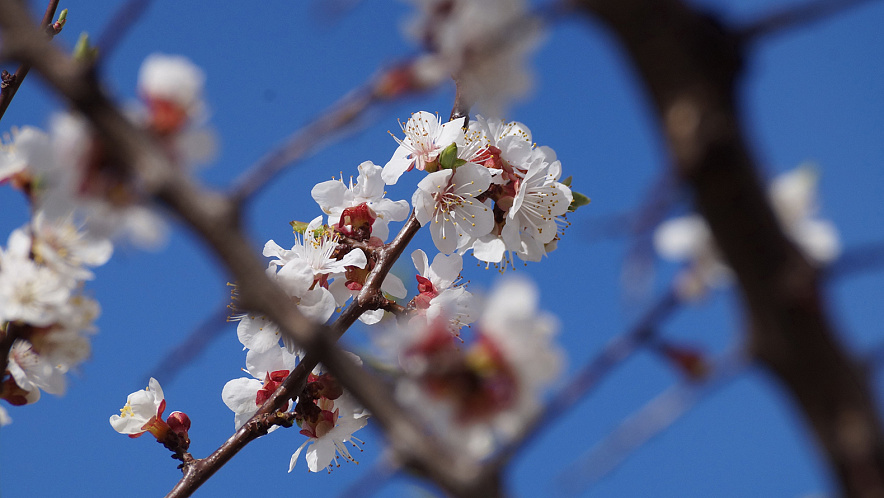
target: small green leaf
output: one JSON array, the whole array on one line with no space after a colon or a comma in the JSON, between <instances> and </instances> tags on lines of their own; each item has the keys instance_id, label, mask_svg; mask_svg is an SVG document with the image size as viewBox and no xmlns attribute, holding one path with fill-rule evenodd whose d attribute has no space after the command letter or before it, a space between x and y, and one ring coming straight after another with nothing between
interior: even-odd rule
<instances>
[{"instance_id":1,"label":"small green leaf","mask_svg":"<svg viewBox=\"0 0 884 498\"><path fill-rule=\"evenodd\" d=\"M568 176L568 177L564 179L561 183L569 187L571 186L572 178L572 176Z\"/></svg>"},{"instance_id":2,"label":"small green leaf","mask_svg":"<svg viewBox=\"0 0 884 498\"><path fill-rule=\"evenodd\" d=\"M442 151L440 155L438 160L441 168L446 169L454 169L461 164L457 164L458 159L457 156L457 147L455 143L452 143Z\"/></svg>"},{"instance_id":3,"label":"small green leaf","mask_svg":"<svg viewBox=\"0 0 884 498\"><path fill-rule=\"evenodd\" d=\"M58 22L63 23L67 20L66 19L68 13L68 9L65 9L61 11L61 12L58 19Z\"/></svg>"},{"instance_id":4,"label":"small green leaf","mask_svg":"<svg viewBox=\"0 0 884 498\"><path fill-rule=\"evenodd\" d=\"M73 57L79 61L90 63L97 59L98 49L91 46L88 33L82 32L73 50Z\"/></svg>"},{"instance_id":5,"label":"small green leaf","mask_svg":"<svg viewBox=\"0 0 884 498\"><path fill-rule=\"evenodd\" d=\"M308 226L308 223L296 221L291 221L290 224L292 228L294 233L303 234L305 233Z\"/></svg>"},{"instance_id":6,"label":"small green leaf","mask_svg":"<svg viewBox=\"0 0 884 498\"><path fill-rule=\"evenodd\" d=\"M577 192L572 191L573 199L567 211L573 212L581 206L586 205L590 203L590 199L584 195Z\"/></svg>"}]
</instances>

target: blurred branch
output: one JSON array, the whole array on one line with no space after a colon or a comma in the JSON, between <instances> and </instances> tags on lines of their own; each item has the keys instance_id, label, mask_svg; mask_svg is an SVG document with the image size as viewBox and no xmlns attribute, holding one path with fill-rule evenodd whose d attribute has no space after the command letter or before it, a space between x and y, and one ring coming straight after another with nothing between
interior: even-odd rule
<instances>
[{"instance_id":1,"label":"blurred branch","mask_svg":"<svg viewBox=\"0 0 884 498\"><path fill-rule=\"evenodd\" d=\"M655 179L642 197L645 201L635 208L627 211L614 213L587 220L588 229L592 232L591 238L592 241L644 235L649 233L667 217L674 206L685 200L684 191L676 183L672 173L664 172Z\"/></svg>"},{"instance_id":2,"label":"blurred branch","mask_svg":"<svg viewBox=\"0 0 884 498\"><path fill-rule=\"evenodd\" d=\"M124 35L126 35L139 20L152 2L152 0L128 0L117 8L113 16L107 24L98 39L97 46L101 59L106 60L111 53L117 48Z\"/></svg>"},{"instance_id":3,"label":"blurred branch","mask_svg":"<svg viewBox=\"0 0 884 498\"><path fill-rule=\"evenodd\" d=\"M766 36L816 22L827 20L843 12L874 0L815 0L796 6L792 6L775 11L745 26L737 28L734 35L745 43L753 42Z\"/></svg>"},{"instance_id":4,"label":"blurred branch","mask_svg":"<svg viewBox=\"0 0 884 498\"><path fill-rule=\"evenodd\" d=\"M884 496L884 438L874 397L861 367L840 344L820 294L820 276L782 232L756 172L755 162L742 133L737 86L743 67L743 38L718 21L677 0L582 0L579 5L610 28L624 46L651 98L678 174L693 191L699 213L704 216L726 260L738 279L749 322L750 353L780 381L799 405L818 440L845 496Z\"/></svg>"},{"instance_id":5,"label":"blurred branch","mask_svg":"<svg viewBox=\"0 0 884 498\"><path fill-rule=\"evenodd\" d=\"M214 339L218 338L223 330L229 311L228 307L225 302L203 320L201 324L189 334L185 340L180 343L157 364L145 378L161 376L164 385L170 384L181 370L199 356ZM142 383L147 385L147 379Z\"/></svg>"},{"instance_id":6,"label":"blurred branch","mask_svg":"<svg viewBox=\"0 0 884 498\"><path fill-rule=\"evenodd\" d=\"M241 202L245 202L252 198L288 167L316 150L320 144L327 143L330 136L353 124L370 106L382 101L395 99L412 92L428 90L430 88L416 76L413 65L414 61L410 60L398 63L385 70L361 87L355 89L343 97L314 120L290 136L284 145L273 151L251 167L235 181L232 193L233 198Z\"/></svg>"},{"instance_id":7,"label":"blurred branch","mask_svg":"<svg viewBox=\"0 0 884 498\"><path fill-rule=\"evenodd\" d=\"M315 150L318 144L329 140L329 136L355 121L370 105L376 102L376 97L369 87L364 87L355 90L341 99L319 117L290 136L284 145L273 151L251 167L235 181L232 194L234 198L244 202L252 198L288 167Z\"/></svg>"},{"instance_id":8,"label":"blurred branch","mask_svg":"<svg viewBox=\"0 0 884 498\"><path fill-rule=\"evenodd\" d=\"M735 378L747 365L742 351L729 353L716 363L715 369L701 382L687 381L679 383L660 394L622 422L621 424L577 461L571 464L556 480L569 495L577 495L584 494L588 488L620 466L633 452L670 427L693 408L700 401Z\"/></svg>"},{"instance_id":9,"label":"blurred branch","mask_svg":"<svg viewBox=\"0 0 884 498\"><path fill-rule=\"evenodd\" d=\"M74 62L45 40L33 27L22 4L16 1L0 2L0 27L3 31L5 48L10 56L32 65L52 87L86 117L103 140L111 157L147 192L170 208L198 235L237 281L239 301L242 307L264 315L277 324L282 332L290 337L311 357L323 363L341 384L362 403L385 430L391 447L402 465L432 480L443 489L456 496L496 496L501 492L497 478L481 479L476 463L457 455L437 440L428 436L393 399L389 389L373 375L359 367L349 356L336 346L334 329L314 324L293 307L290 300L266 275L264 262L258 257L242 227L239 206L233 199L200 187L169 161L149 136L132 124L109 99L97 81L94 71ZM201 479L199 468L192 466L191 474L194 480ZM359 294L353 310L363 306L363 293ZM185 497L192 489L175 494ZM209 459L208 468L218 469ZM418 225L413 218L406 226ZM235 441L236 434L225 445Z\"/></svg>"},{"instance_id":10,"label":"blurred branch","mask_svg":"<svg viewBox=\"0 0 884 498\"><path fill-rule=\"evenodd\" d=\"M9 75L4 71L2 86L0 89L0 119L1 121L11 102L28 73L30 69L30 64L22 63L13 75ZM45 31L49 28L53 21L59 0L50 0L42 20L40 24L40 28ZM58 32L48 31L49 37L54 36Z\"/></svg>"}]
</instances>

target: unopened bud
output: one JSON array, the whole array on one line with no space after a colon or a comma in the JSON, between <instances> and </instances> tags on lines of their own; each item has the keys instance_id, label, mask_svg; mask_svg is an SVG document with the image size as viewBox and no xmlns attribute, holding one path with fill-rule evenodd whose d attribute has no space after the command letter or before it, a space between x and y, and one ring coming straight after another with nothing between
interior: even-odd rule
<instances>
[{"instance_id":1,"label":"unopened bud","mask_svg":"<svg viewBox=\"0 0 884 498\"><path fill-rule=\"evenodd\" d=\"M180 436L186 435L191 426L191 422L188 416L184 412L176 411L170 414L166 421L172 431Z\"/></svg>"}]
</instances>

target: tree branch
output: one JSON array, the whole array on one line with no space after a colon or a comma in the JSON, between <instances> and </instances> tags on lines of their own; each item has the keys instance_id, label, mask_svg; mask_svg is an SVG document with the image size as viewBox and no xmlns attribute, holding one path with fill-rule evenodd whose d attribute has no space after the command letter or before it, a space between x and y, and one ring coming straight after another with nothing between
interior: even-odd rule
<instances>
[{"instance_id":1,"label":"tree branch","mask_svg":"<svg viewBox=\"0 0 884 498\"><path fill-rule=\"evenodd\" d=\"M403 61L376 75L367 83L344 96L312 122L291 135L283 145L266 156L250 168L235 181L232 193L234 199L244 202L253 197L288 167L316 150L318 145L328 142L330 136L354 124L361 115L371 106L379 102L401 97L412 92L423 91L429 89L426 81L420 81L414 73L413 61Z\"/></svg>"},{"instance_id":2,"label":"tree branch","mask_svg":"<svg viewBox=\"0 0 884 498\"><path fill-rule=\"evenodd\" d=\"M4 78L1 90L0 88L0 119L1 121L11 102L28 73L30 69L30 65L26 64L21 64L13 75L8 79ZM40 25L41 29L45 30L53 23L59 0L50 0Z\"/></svg>"},{"instance_id":3,"label":"tree branch","mask_svg":"<svg viewBox=\"0 0 884 498\"><path fill-rule=\"evenodd\" d=\"M682 381L664 391L627 418L615 429L577 461L573 463L561 474L560 483L573 494L585 493L587 488L609 474L624 462L630 454L659 434L670 427L708 395L725 385L745 370L746 364L742 351L731 351L716 362L713 370L699 383L695 381Z\"/></svg>"},{"instance_id":4,"label":"tree branch","mask_svg":"<svg viewBox=\"0 0 884 498\"><path fill-rule=\"evenodd\" d=\"M788 7L771 13L751 23L736 30L735 35L745 43L754 42L767 36L816 22L823 21L843 12L874 0L815 0L793 7Z\"/></svg>"},{"instance_id":5,"label":"tree branch","mask_svg":"<svg viewBox=\"0 0 884 498\"><path fill-rule=\"evenodd\" d=\"M144 13L152 2L152 0L129 0L116 9L112 18L107 24L98 39L96 46L99 50L99 57L104 61L116 49L125 34L134 26Z\"/></svg>"},{"instance_id":6,"label":"tree branch","mask_svg":"<svg viewBox=\"0 0 884 498\"><path fill-rule=\"evenodd\" d=\"M884 496L884 437L872 392L862 369L840 344L822 301L818 274L781 230L756 173L755 162L743 136L736 89L742 70L743 49L739 35L724 28L722 24L676 0L583 0L579 5L610 27L626 49L650 94L678 173L694 193L698 211L705 217L724 257L737 276L750 324L749 340L752 354L787 388L807 418L846 496Z\"/></svg>"}]
</instances>

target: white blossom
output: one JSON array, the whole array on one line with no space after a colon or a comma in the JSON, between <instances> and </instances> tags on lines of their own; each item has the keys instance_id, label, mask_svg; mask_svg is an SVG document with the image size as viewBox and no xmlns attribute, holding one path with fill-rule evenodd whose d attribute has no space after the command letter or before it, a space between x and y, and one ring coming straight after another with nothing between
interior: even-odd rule
<instances>
[{"instance_id":1,"label":"white blossom","mask_svg":"<svg viewBox=\"0 0 884 498\"><path fill-rule=\"evenodd\" d=\"M525 424L541 407L541 393L562 370L563 354L552 342L558 327L558 321L537 309L538 294L536 288L523 280L509 280L498 286L486 302L478 323L473 325L473 338L462 345L452 337L443 319L432 320L414 319L409 322L406 333L396 332L396 340L387 342L406 373L396 385L396 396L402 403L423 416L434 428L475 458L484 458L499 445L514 438Z\"/></svg>"},{"instance_id":2,"label":"white blossom","mask_svg":"<svg viewBox=\"0 0 884 498\"><path fill-rule=\"evenodd\" d=\"M19 321L39 327L50 325L57 322L71 294L71 290L66 279L50 268L38 265L29 259L15 256L8 252L0 251L0 321Z\"/></svg>"},{"instance_id":3,"label":"white blossom","mask_svg":"<svg viewBox=\"0 0 884 498\"><path fill-rule=\"evenodd\" d=\"M411 210L406 200L394 201L384 198L386 185L382 176L382 168L369 161L365 161L358 166L359 173L356 185L350 180L349 186L344 185L343 179L322 182L313 187L311 194L313 198L327 215L329 225L334 225L340 222L341 215L344 209L357 206L365 203L377 217L372 226L372 236L378 237L382 241L386 240L389 232L388 223L392 221L404 221L408 216Z\"/></svg>"},{"instance_id":4,"label":"white blossom","mask_svg":"<svg viewBox=\"0 0 884 498\"><path fill-rule=\"evenodd\" d=\"M121 414L110 416L110 424L119 433L137 437L146 431L148 426L160 418L165 407L164 392L156 379L151 377L147 388L130 394L124 407L120 410Z\"/></svg>"},{"instance_id":5,"label":"white blossom","mask_svg":"<svg viewBox=\"0 0 884 498\"><path fill-rule=\"evenodd\" d=\"M296 365L299 355L291 353L284 348L276 347L262 352L251 349L247 354L245 371L254 378L249 379L244 377L227 382L222 391L222 400L235 414L235 429L238 429L256 413L261 404L258 397L260 391L264 390L272 393L280 383ZM283 411L288 411L292 405L290 401ZM275 430L279 426L273 426L270 431Z\"/></svg>"},{"instance_id":6,"label":"white blossom","mask_svg":"<svg viewBox=\"0 0 884 498\"><path fill-rule=\"evenodd\" d=\"M138 76L138 88L140 93L150 100L162 100L176 105L191 115L196 115L203 111L202 93L205 82L205 74L201 69L184 56L155 53L148 56L141 65Z\"/></svg>"},{"instance_id":7,"label":"white blossom","mask_svg":"<svg viewBox=\"0 0 884 498\"><path fill-rule=\"evenodd\" d=\"M479 238L489 233L495 224L492 211L477 198L488 189L491 181L491 175L486 167L467 163L453 170L447 169L429 174L420 182L412 200L417 220L424 226L431 222L430 229L432 238L437 248L445 254L453 253L458 245L460 237L464 234L474 238Z\"/></svg>"},{"instance_id":8,"label":"white blossom","mask_svg":"<svg viewBox=\"0 0 884 498\"><path fill-rule=\"evenodd\" d=\"M402 174L414 168L433 171L439 156L443 150L452 144L462 144L464 136L463 129L465 118L459 118L442 124L440 116L425 111L421 111L414 114L401 128L406 138L400 140L394 136L399 144L392 157L383 168L382 179L389 185L396 184Z\"/></svg>"}]
</instances>

